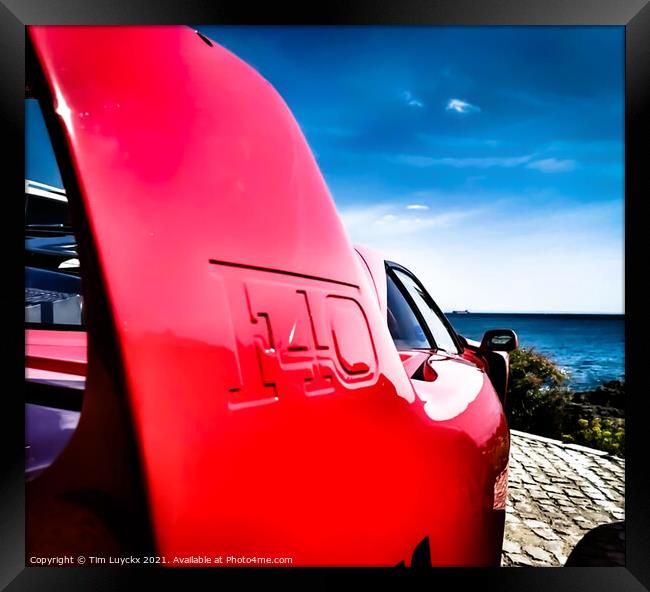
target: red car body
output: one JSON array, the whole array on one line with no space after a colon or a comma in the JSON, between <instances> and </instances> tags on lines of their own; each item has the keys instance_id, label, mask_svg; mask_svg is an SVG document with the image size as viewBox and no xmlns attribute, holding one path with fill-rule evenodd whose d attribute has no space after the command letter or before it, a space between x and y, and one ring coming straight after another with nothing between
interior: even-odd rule
<instances>
[{"instance_id":1,"label":"red car body","mask_svg":"<svg viewBox=\"0 0 650 592\"><path fill-rule=\"evenodd\" d=\"M57 151L78 237L87 317L87 368L83 333L27 332L27 366L33 371L87 375L81 418L71 441L52 466L27 485L28 553L122 552L133 538L123 530L131 519L151 535L151 548L170 565L174 557L203 556L291 557L295 565L410 565L414 550L427 539L433 565L499 565L503 533L509 438L502 406L486 372L484 358L469 347L460 356L425 350L397 351L386 324L386 272L383 258L350 244L314 158L289 109L268 82L238 58L185 27L43 27L29 27L34 73L30 88L39 98ZM430 372L421 380L411 377L426 362Z\"/></svg>"}]
</instances>

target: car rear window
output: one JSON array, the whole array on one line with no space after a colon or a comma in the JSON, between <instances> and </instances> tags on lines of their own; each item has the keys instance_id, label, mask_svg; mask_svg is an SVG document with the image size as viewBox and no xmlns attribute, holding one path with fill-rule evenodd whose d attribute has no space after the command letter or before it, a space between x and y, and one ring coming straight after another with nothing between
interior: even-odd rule
<instances>
[{"instance_id":1,"label":"car rear window","mask_svg":"<svg viewBox=\"0 0 650 592\"><path fill-rule=\"evenodd\" d=\"M394 342L398 349L426 349L431 347L424 331L411 307L395 283L390 274L387 274L387 305L388 327Z\"/></svg>"},{"instance_id":2,"label":"car rear window","mask_svg":"<svg viewBox=\"0 0 650 592\"><path fill-rule=\"evenodd\" d=\"M61 187L60 177L53 150L38 103L35 99L26 99L26 152L25 213L25 323L27 328L58 329L84 329L82 292L76 237L72 230L66 193Z\"/></svg>"}]
</instances>

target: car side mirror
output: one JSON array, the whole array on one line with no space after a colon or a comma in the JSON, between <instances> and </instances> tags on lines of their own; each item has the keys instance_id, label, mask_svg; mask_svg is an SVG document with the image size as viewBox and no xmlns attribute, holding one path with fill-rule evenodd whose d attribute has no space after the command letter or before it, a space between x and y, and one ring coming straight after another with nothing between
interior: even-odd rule
<instances>
[{"instance_id":1,"label":"car side mirror","mask_svg":"<svg viewBox=\"0 0 650 592\"><path fill-rule=\"evenodd\" d=\"M492 351L509 352L517 349L519 344L517 335L512 329L493 329L485 332L479 350L486 351Z\"/></svg>"}]
</instances>

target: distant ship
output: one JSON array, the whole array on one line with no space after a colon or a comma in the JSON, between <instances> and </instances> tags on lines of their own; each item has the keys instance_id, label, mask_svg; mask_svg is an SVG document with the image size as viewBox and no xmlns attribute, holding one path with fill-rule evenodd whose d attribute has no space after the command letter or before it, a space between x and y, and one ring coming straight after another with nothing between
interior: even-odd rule
<instances>
[{"instance_id":1,"label":"distant ship","mask_svg":"<svg viewBox=\"0 0 650 592\"><path fill-rule=\"evenodd\" d=\"M470 311L468 310L456 310L452 311L452 314L470 314Z\"/></svg>"}]
</instances>

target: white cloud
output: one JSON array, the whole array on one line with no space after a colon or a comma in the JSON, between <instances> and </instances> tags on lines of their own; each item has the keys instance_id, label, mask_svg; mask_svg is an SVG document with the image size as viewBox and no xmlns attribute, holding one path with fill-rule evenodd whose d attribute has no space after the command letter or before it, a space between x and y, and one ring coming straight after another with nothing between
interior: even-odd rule
<instances>
[{"instance_id":1,"label":"white cloud","mask_svg":"<svg viewBox=\"0 0 650 592\"><path fill-rule=\"evenodd\" d=\"M509 168L521 165L528 162L532 159L532 155L528 155L513 157L492 157L470 158L453 158L451 157L439 158L417 155L405 155L403 154L389 157L390 161L418 167L439 166L449 166L457 168L465 168L469 167L482 168L500 167Z\"/></svg>"},{"instance_id":2,"label":"white cloud","mask_svg":"<svg viewBox=\"0 0 650 592\"><path fill-rule=\"evenodd\" d=\"M426 234L428 230L435 228L441 229L455 226L462 220L474 215L483 210L473 209L458 209L442 211L433 214L423 215L422 212L427 210L426 206L415 209L417 214L409 212L404 213L401 205L388 203L370 207L356 207L341 209L340 215L349 235L353 241L369 246L374 246L382 243L388 238L396 238Z\"/></svg>"},{"instance_id":3,"label":"white cloud","mask_svg":"<svg viewBox=\"0 0 650 592\"><path fill-rule=\"evenodd\" d=\"M456 98L452 98L447 102L446 109L448 111L452 111L463 114L468 113L479 112L481 109L477 106Z\"/></svg>"},{"instance_id":4,"label":"white cloud","mask_svg":"<svg viewBox=\"0 0 650 592\"><path fill-rule=\"evenodd\" d=\"M424 105L422 101L414 96L410 91L405 91L402 93L402 97L408 106L413 107L422 108Z\"/></svg>"},{"instance_id":5,"label":"white cloud","mask_svg":"<svg viewBox=\"0 0 650 592\"><path fill-rule=\"evenodd\" d=\"M420 278L443 310L466 309L477 311L540 311L619 312L623 310L624 283L623 232L623 200L556 208L518 208L514 202L495 199L489 206L472 209L435 207L435 214L405 211L403 205L389 203L369 208L358 207L341 211L344 223L353 242L377 249L389 259L403 264ZM459 195L438 193L435 203L448 204L459 203Z\"/></svg>"},{"instance_id":6,"label":"white cloud","mask_svg":"<svg viewBox=\"0 0 650 592\"><path fill-rule=\"evenodd\" d=\"M544 173L564 172L573 171L576 167L576 161L569 159L563 159L550 158L546 159L538 160L528 163L526 168L534 169Z\"/></svg>"},{"instance_id":7,"label":"white cloud","mask_svg":"<svg viewBox=\"0 0 650 592\"><path fill-rule=\"evenodd\" d=\"M421 204L410 204L406 206L406 209L411 210L428 210L429 206Z\"/></svg>"},{"instance_id":8,"label":"white cloud","mask_svg":"<svg viewBox=\"0 0 650 592\"><path fill-rule=\"evenodd\" d=\"M475 168L484 169L496 167L503 168L510 168L524 165L528 168L545 173L569 172L577 168L577 161L570 159L563 159L551 158L534 160L535 154L517 156L495 157L433 157L424 155L398 154L386 156L390 162L416 167L447 166L457 168Z\"/></svg>"}]
</instances>

